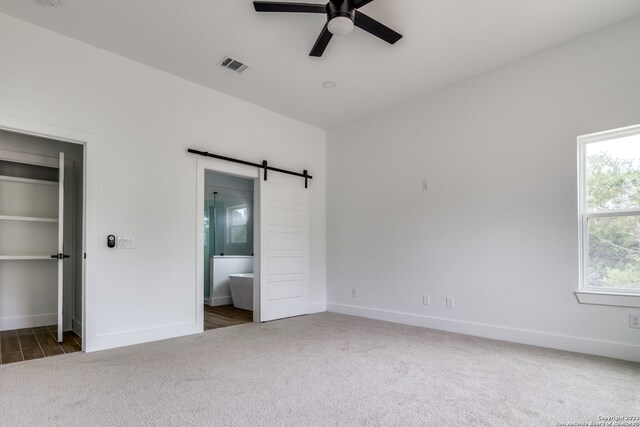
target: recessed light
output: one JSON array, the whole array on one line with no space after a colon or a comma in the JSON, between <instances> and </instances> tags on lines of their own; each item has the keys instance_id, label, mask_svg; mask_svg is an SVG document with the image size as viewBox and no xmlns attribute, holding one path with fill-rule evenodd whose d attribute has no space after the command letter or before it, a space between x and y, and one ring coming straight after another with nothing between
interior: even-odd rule
<instances>
[{"instance_id":1,"label":"recessed light","mask_svg":"<svg viewBox=\"0 0 640 427\"><path fill-rule=\"evenodd\" d=\"M336 87L337 85L337 83L333 81L324 81L322 84L323 87L328 89L332 89Z\"/></svg>"}]
</instances>

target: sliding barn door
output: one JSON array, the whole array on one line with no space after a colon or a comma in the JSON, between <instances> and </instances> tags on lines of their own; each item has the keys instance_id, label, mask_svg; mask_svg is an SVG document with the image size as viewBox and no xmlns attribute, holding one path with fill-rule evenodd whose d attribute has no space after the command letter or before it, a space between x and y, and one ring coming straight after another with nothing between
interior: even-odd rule
<instances>
[{"instance_id":1,"label":"sliding barn door","mask_svg":"<svg viewBox=\"0 0 640 427\"><path fill-rule=\"evenodd\" d=\"M301 315L309 313L309 196L310 189L305 189L304 178L273 172L269 172L267 181L260 179L260 321L267 321Z\"/></svg>"}]
</instances>

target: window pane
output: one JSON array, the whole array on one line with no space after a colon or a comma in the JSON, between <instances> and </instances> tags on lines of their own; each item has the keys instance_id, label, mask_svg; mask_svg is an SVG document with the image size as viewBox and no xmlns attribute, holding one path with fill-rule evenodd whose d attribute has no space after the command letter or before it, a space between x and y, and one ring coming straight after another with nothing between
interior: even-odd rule
<instances>
[{"instance_id":1,"label":"window pane","mask_svg":"<svg viewBox=\"0 0 640 427\"><path fill-rule=\"evenodd\" d=\"M619 217L592 218L588 219L588 236L589 240L588 257L588 286L602 288L633 289L640 289L640 216L621 216Z\"/></svg>"},{"instance_id":2,"label":"window pane","mask_svg":"<svg viewBox=\"0 0 640 427\"><path fill-rule=\"evenodd\" d=\"M235 227L231 229L231 239L232 243L246 243L247 241L247 227L245 226L238 226L240 227Z\"/></svg>"},{"instance_id":3,"label":"window pane","mask_svg":"<svg viewBox=\"0 0 640 427\"><path fill-rule=\"evenodd\" d=\"M586 164L585 175L587 192L586 197L587 211L603 211L636 208L640 206L640 134L631 136L586 144Z\"/></svg>"},{"instance_id":4,"label":"window pane","mask_svg":"<svg viewBox=\"0 0 640 427\"><path fill-rule=\"evenodd\" d=\"M231 216L230 214L231 222L231 226L235 226L246 225L247 221L247 209L248 208L245 207L241 208L235 208L231 210Z\"/></svg>"}]
</instances>

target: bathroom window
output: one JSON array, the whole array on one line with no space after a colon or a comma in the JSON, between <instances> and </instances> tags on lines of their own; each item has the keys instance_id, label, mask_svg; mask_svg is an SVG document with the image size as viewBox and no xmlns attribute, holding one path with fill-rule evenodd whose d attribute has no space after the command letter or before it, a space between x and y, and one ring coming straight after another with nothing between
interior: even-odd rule
<instances>
[{"instance_id":1,"label":"bathroom window","mask_svg":"<svg viewBox=\"0 0 640 427\"><path fill-rule=\"evenodd\" d=\"M579 202L581 229L581 282L580 286L582 290L602 293L613 293L640 294L640 125L635 127L600 133L579 138Z\"/></svg>"},{"instance_id":2,"label":"bathroom window","mask_svg":"<svg viewBox=\"0 0 640 427\"><path fill-rule=\"evenodd\" d=\"M247 205L244 204L227 208L227 241L230 243L240 244L241 243L247 243L247 236L248 210Z\"/></svg>"}]
</instances>

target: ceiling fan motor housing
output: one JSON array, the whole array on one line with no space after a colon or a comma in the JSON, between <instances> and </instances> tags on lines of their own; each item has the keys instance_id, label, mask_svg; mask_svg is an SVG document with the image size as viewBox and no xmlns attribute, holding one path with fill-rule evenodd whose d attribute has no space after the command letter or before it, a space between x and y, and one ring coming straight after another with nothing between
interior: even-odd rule
<instances>
[{"instance_id":1,"label":"ceiling fan motor housing","mask_svg":"<svg viewBox=\"0 0 640 427\"><path fill-rule=\"evenodd\" d=\"M341 35L348 34L353 29L355 17L355 7L352 0L331 0L326 4L327 16L328 14L329 29L332 34Z\"/></svg>"},{"instance_id":2,"label":"ceiling fan motor housing","mask_svg":"<svg viewBox=\"0 0 640 427\"><path fill-rule=\"evenodd\" d=\"M347 17L353 21L354 17L355 7L352 0L331 0L326 4L327 12L329 20L338 17Z\"/></svg>"}]
</instances>

